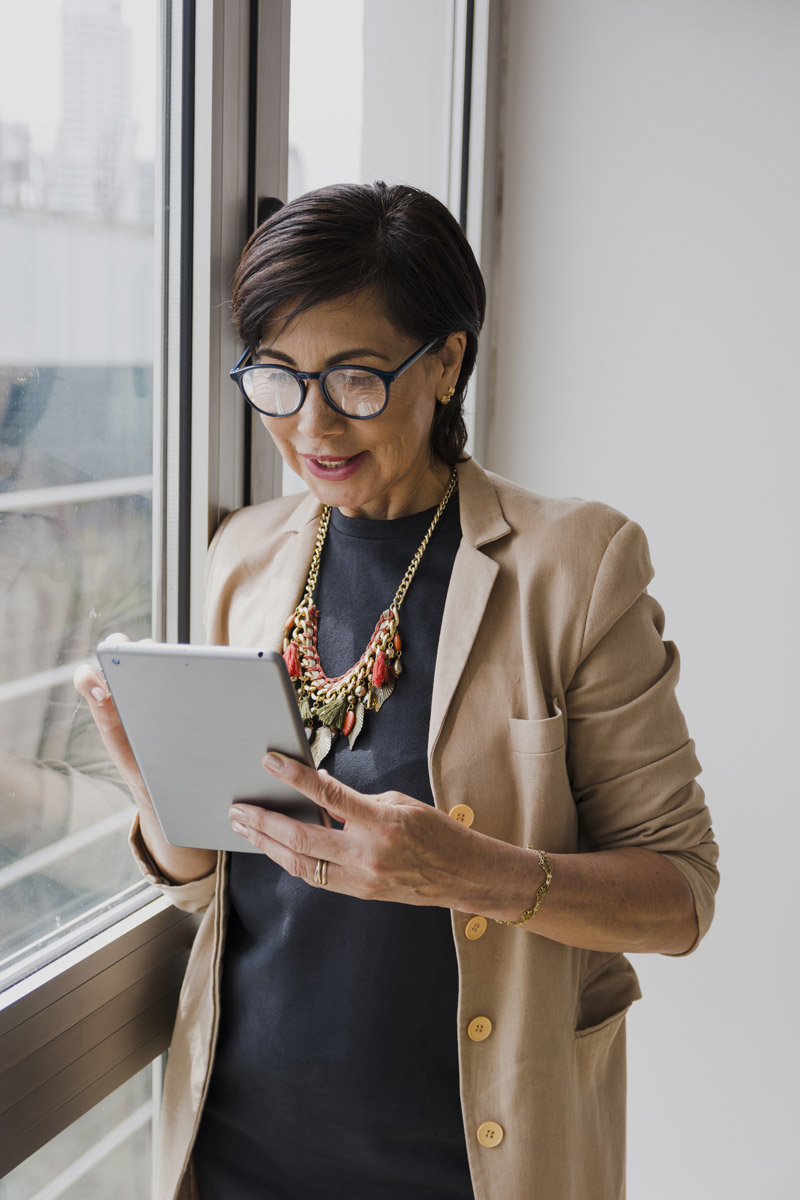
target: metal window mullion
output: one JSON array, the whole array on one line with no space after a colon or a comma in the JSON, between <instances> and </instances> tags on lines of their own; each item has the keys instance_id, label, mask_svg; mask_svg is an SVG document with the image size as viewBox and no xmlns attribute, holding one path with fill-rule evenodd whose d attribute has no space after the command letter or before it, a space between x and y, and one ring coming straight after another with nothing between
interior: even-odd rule
<instances>
[{"instance_id":1,"label":"metal window mullion","mask_svg":"<svg viewBox=\"0 0 800 1200\"><path fill-rule=\"evenodd\" d=\"M458 220L460 212L461 200L463 148L464 64L466 41L467 0L452 0L452 39L450 49L450 110L448 207Z\"/></svg>"},{"instance_id":2,"label":"metal window mullion","mask_svg":"<svg viewBox=\"0 0 800 1200\"><path fill-rule=\"evenodd\" d=\"M18 511L27 513L41 508L86 503L99 499L132 495L147 495L153 490L153 475L141 475L112 478L66 485L52 485L0 494L0 513Z\"/></svg>"},{"instance_id":3,"label":"metal window mullion","mask_svg":"<svg viewBox=\"0 0 800 1200\"><path fill-rule=\"evenodd\" d=\"M181 511L182 504L181 437L182 314L191 297L182 294L184 249L187 236L181 222L184 194L184 23L183 0L164 0L162 9L160 99L162 119L156 178L162 200L156 212L156 244L161 247L162 275L157 297L154 376L153 635L158 640L177 641L179 636Z\"/></svg>"},{"instance_id":4,"label":"metal window mullion","mask_svg":"<svg viewBox=\"0 0 800 1200\"><path fill-rule=\"evenodd\" d=\"M466 400L466 418L473 452L480 462L485 459L488 429L492 411L495 363L494 295L500 232L501 118L504 42L504 0L474 0L471 10L471 44L469 121L463 125L462 134L467 143L462 149L466 195L466 233L483 273L487 294L487 311L476 368L469 385Z\"/></svg>"},{"instance_id":5,"label":"metal window mullion","mask_svg":"<svg viewBox=\"0 0 800 1200\"><path fill-rule=\"evenodd\" d=\"M254 137L250 186L252 212L256 214L259 200L265 197L275 197L285 202L288 192L289 83L291 6L290 0L252 0L257 11L256 44L252 58L254 77L251 81L251 119ZM249 502L254 503L280 495L282 479L282 461L277 450L266 435L257 414L253 411L246 415L251 424L250 477Z\"/></svg>"},{"instance_id":6,"label":"metal window mullion","mask_svg":"<svg viewBox=\"0 0 800 1200\"><path fill-rule=\"evenodd\" d=\"M236 359L236 341L230 318L230 288L235 266L247 235L250 76L249 67L250 0L197 0L195 11L195 78L192 372L190 587L190 639L203 641L202 610L205 553L210 536L223 515L244 503L245 415L232 390L227 371Z\"/></svg>"},{"instance_id":7,"label":"metal window mullion","mask_svg":"<svg viewBox=\"0 0 800 1200\"><path fill-rule=\"evenodd\" d=\"M164 1074L166 1067L167 1055L166 1051L154 1059L151 1065L151 1082L152 1104L151 1135L151 1189L153 1197L157 1195L158 1161L156 1150L161 1134L161 1128L163 1100L163 1088Z\"/></svg>"}]
</instances>

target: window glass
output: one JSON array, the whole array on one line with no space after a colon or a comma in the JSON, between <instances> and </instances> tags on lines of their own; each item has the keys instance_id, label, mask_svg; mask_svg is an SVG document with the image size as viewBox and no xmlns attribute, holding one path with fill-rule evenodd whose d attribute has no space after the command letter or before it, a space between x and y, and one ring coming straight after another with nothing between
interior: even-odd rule
<instances>
[{"instance_id":1,"label":"window glass","mask_svg":"<svg viewBox=\"0 0 800 1200\"><path fill-rule=\"evenodd\" d=\"M404 0L340 0L333 6L326 0L292 0L289 123L289 198L333 182L405 182L423 188L448 204L450 188L453 105L458 77L454 0Z\"/></svg>"},{"instance_id":2,"label":"window glass","mask_svg":"<svg viewBox=\"0 0 800 1200\"><path fill-rule=\"evenodd\" d=\"M98 640L118 629L137 639L151 632L152 489L153 483L154 170L157 0L28 0L0 9L0 389L0 586L3 614L0 630L0 973L84 918L96 918L113 896L141 886L125 842L132 806L105 754L88 713L70 684L73 667L90 657Z\"/></svg>"},{"instance_id":3,"label":"window glass","mask_svg":"<svg viewBox=\"0 0 800 1200\"><path fill-rule=\"evenodd\" d=\"M455 156L460 159L460 125L453 145L454 112L463 62L456 44L455 0L406 0L402 5L393 0L339 0L334 6L326 0L291 0L288 198L336 182L406 182L430 192L449 204ZM285 493L306 489L301 480L284 464L281 482Z\"/></svg>"},{"instance_id":4,"label":"window glass","mask_svg":"<svg viewBox=\"0 0 800 1200\"><path fill-rule=\"evenodd\" d=\"M99 1200L112 1197L116 1200L140 1200L151 1195L151 1152L154 1099L151 1067L146 1067L0 1180L0 1200Z\"/></svg>"}]
</instances>

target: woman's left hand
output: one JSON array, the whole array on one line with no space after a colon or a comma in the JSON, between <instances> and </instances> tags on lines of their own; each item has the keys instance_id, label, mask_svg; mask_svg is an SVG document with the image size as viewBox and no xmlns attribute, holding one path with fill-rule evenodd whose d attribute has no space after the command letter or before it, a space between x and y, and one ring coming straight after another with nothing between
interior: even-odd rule
<instances>
[{"instance_id":1,"label":"woman's left hand","mask_svg":"<svg viewBox=\"0 0 800 1200\"><path fill-rule=\"evenodd\" d=\"M491 860L514 848L470 830L431 806L396 791L366 796L332 778L325 770L319 771L286 757L271 753L264 758L264 767L325 810L344 826L343 830L308 824L258 806L238 803L230 809L234 830L292 875L313 884L318 860L326 860L328 889L359 898L485 911L470 903L470 892L477 901L481 880L501 865ZM490 901L488 893L483 893L484 904Z\"/></svg>"},{"instance_id":2,"label":"woman's left hand","mask_svg":"<svg viewBox=\"0 0 800 1200\"><path fill-rule=\"evenodd\" d=\"M265 767L344 824L342 830L307 824L257 806L236 803L230 810L234 830L296 878L358 898L445 907L510 922L529 906L542 877L537 855L464 826L439 810L396 791L364 796L327 774L273 753L263 760ZM696 939L697 924L691 891L679 870L667 858L648 848L625 847L603 851L550 855L554 883L538 915L521 927L565 944L594 950L683 953ZM319 859L327 862L327 882L314 880Z\"/></svg>"}]
</instances>

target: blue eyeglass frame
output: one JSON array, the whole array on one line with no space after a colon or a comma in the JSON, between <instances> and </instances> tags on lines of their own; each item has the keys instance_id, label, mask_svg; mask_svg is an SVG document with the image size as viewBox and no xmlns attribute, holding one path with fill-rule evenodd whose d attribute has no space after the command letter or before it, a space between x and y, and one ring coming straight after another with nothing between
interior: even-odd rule
<instances>
[{"instance_id":1,"label":"blue eyeglass frame","mask_svg":"<svg viewBox=\"0 0 800 1200\"><path fill-rule=\"evenodd\" d=\"M433 339L423 345L393 371L388 372L358 364L338 364L319 372L300 372L281 364L252 364L244 366L245 361L251 354L251 350L247 348L230 373L230 377L238 386L248 404L258 412L276 419L293 415L299 411L306 399L308 381L317 380L326 403L338 414L354 420L368 420L381 415L388 405L391 384L435 345L441 339ZM381 379L384 385L385 397L383 405L374 413L362 415L345 412L333 400L327 390L326 379L331 373L343 370L354 370L367 371ZM262 369L281 370L292 376L300 386L300 400L296 408L287 413L273 414L259 408L247 394L243 385L243 376L248 371Z\"/></svg>"}]
</instances>

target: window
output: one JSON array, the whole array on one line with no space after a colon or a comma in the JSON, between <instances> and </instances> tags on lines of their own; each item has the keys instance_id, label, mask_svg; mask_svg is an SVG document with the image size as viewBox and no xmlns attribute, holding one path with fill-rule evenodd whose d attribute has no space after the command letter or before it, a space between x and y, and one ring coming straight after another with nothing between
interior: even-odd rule
<instances>
[{"instance_id":1,"label":"window","mask_svg":"<svg viewBox=\"0 0 800 1200\"><path fill-rule=\"evenodd\" d=\"M468 9L453 2L430 4L428 0L409 0L401 6L389 0L345 0L333 6L321 0L292 0L288 198L333 182L406 182L431 192L459 215L464 73L464 40Z\"/></svg>"},{"instance_id":2,"label":"window","mask_svg":"<svg viewBox=\"0 0 800 1200\"><path fill-rule=\"evenodd\" d=\"M317 117L333 112L331 78L339 71L358 115L341 114L338 152L351 178L405 178L433 191L470 221L480 220L482 194L472 177L493 92L485 83L500 8L491 0L458 0L397 6L385 0L342 0L337 25L351 44L312 71L311 0L30 0L0 13L0 525L0 575L10 619L0 634L0 1152L0 1196L82 1195L118 1153L146 1161L151 1098L145 1068L158 1072L196 922L151 893L130 867L124 834L132 813L70 687L72 669L110 629L171 640L200 640L205 546L225 511L280 491L280 465L230 384L227 372L240 353L229 316L230 281L262 196L286 198L290 170L293 190L344 176L317 156L295 98L290 152L289 77L312 88ZM410 109L396 102L403 60L425 53L428 77ZM471 80L472 132L464 139L464 81ZM391 88L379 57L400 44ZM333 7L317 0L317 18Z\"/></svg>"},{"instance_id":3,"label":"window","mask_svg":"<svg viewBox=\"0 0 800 1200\"><path fill-rule=\"evenodd\" d=\"M0 586L3 596L0 653L0 1018L3 1128L0 1173L5 1172L163 1049L153 1041L152 1020L139 1023L128 989L132 972L152 962L159 936L180 925L138 875L126 845L133 807L71 682L74 666L91 657L98 639L118 629L133 637L148 636L163 623L159 589L167 566L162 551L164 441L160 417L166 400L156 368L160 353L158 298L166 271L162 253L162 102L157 97L159 22L167 13L157 0L36 0L0 14L0 536ZM43 1159L22 1164L0 1193L28 1196ZM72 1143L76 1163L82 1154L69 1129L48 1161L61 1161ZM184 952L189 928L172 950ZM175 978L166 991L174 1009ZM108 1059L117 1039L119 1062ZM129 944L114 944L124 929Z\"/></svg>"},{"instance_id":4,"label":"window","mask_svg":"<svg viewBox=\"0 0 800 1200\"><path fill-rule=\"evenodd\" d=\"M153 446L154 215L154 98L145 81L155 70L156 1L127 5L66 0L61 4L21 6L13 13L16 36L2 39L5 61L0 72L0 252L4 266L0 291L0 573L4 602L0 645L0 973L8 981L64 946L64 937L101 917L112 897L142 893L125 843L132 805L103 749L85 705L78 704L70 682L74 666L90 657L99 638L118 629L138 638L151 635ZM18 45L35 43L41 69L31 73Z\"/></svg>"},{"instance_id":5,"label":"window","mask_svg":"<svg viewBox=\"0 0 800 1200\"><path fill-rule=\"evenodd\" d=\"M77 698L69 685L73 664L110 624L174 641L200 638L203 563L208 540L223 511L244 502L246 430L242 408L230 399L227 373L236 349L226 304L232 272L248 228L250 96L249 42L258 9L243 0L33 0L0 16L0 64L13 85L0 92L0 120L24 127L23 95L43 112L41 73L60 77L61 56L92 43L96 59L109 54L110 65L63 71L65 95L74 94L75 138L65 139L63 184L47 193L61 210L41 209L33 183L62 176L38 152L20 153L36 141L23 130L0 147L3 185L10 176L25 187L2 191L6 249L16 254L25 222L73 232L60 256L41 252L42 273L17 270L15 289L0 281L3 315L27 304L29 322L6 325L32 339L45 337L43 314L54 324L61 359L22 355L18 336L9 355L0 330L0 358L12 387L44 400L38 384L48 367L60 392L58 418L45 439L47 412L34 425L43 451L80 476L43 475L36 487L19 488L9 469L3 514L64 508L80 515L79 534L60 555L85 587L110 575L121 605L92 602L81 637L66 639L64 652L35 671L11 670L6 680L21 693L56 689L71 733ZM23 922L0 979L0 1177L18 1168L14 1187L29 1189L35 1153L66 1129L79 1167L83 1151L73 1124L165 1051L195 923L130 874L124 833L132 812L125 798L116 830L98 817L72 834L49 820L37 847L8 844L6 888L55 870L57 861L116 833L117 883L75 911L44 898L41 924ZM138 200L150 186L151 220L138 220L127 183L132 125L126 117L126 44L132 73L149 94L136 119L150 122L152 168L138 172ZM24 766L114 786L105 758L45 759L41 734ZM280 33L262 40L281 56L280 24L287 6L280 1L260 7ZM62 125L58 85L48 111L51 156ZM21 82L31 58L20 50L35 41L40 58L27 93ZM98 237L103 245L90 274L84 247ZM137 69L137 46L149 37L150 60ZM88 292L92 327L75 305ZM25 548L8 569L13 580L25 562ZM76 38L60 40L74 18ZM266 112L273 101L267 89L261 101ZM283 187L273 170L272 191Z\"/></svg>"},{"instance_id":6,"label":"window","mask_svg":"<svg viewBox=\"0 0 800 1200\"><path fill-rule=\"evenodd\" d=\"M161 1073L157 1065L143 1069L36 1152L0 1182L0 1200L84 1200L88 1197L113 1197L117 1200L143 1200L150 1192L151 1170L151 1129L157 1109Z\"/></svg>"},{"instance_id":7,"label":"window","mask_svg":"<svg viewBox=\"0 0 800 1200\"><path fill-rule=\"evenodd\" d=\"M288 129L288 198L334 182L408 183L435 194L462 223L489 280L494 236L494 203L484 213L484 195L493 197L496 183L497 62L500 49L500 6L473 0L409 0L401 5L389 0L342 0L334 6L323 0L292 0ZM468 393L467 419L472 449L480 455L483 450L489 355L484 356ZM302 489L302 483L286 466L281 471L283 492ZM254 447L265 446L266 436L256 428Z\"/></svg>"}]
</instances>

